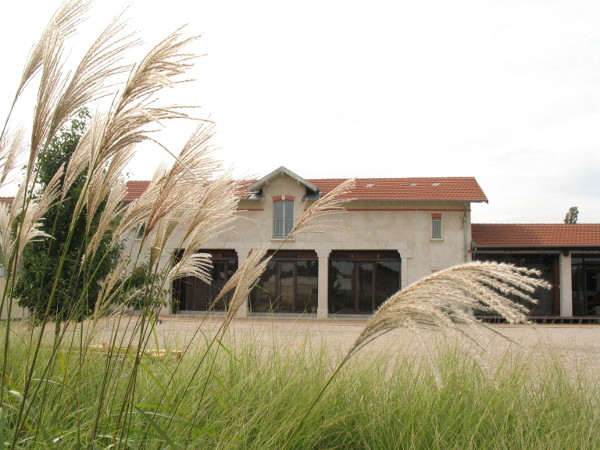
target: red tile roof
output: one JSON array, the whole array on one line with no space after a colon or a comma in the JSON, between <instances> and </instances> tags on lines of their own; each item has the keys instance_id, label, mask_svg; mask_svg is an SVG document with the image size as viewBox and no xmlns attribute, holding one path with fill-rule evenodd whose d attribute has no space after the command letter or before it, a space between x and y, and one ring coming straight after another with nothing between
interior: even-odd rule
<instances>
[{"instance_id":1,"label":"red tile roof","mask_svg":"<svg viewBox=\"0 0 600 450\"><path fill-rule=\"evenodd\" d=\"M472 224L472 237L478 248L487 247L577 247L600 246L600 224Z\"/></svg>"},{"instance_id":2,"label":"red tile roof","mask_svg":"<svg viewBox=\"0 0 600 450\"><path fill-rule=\"evenodd\" d=\"M135 200L141 196L149 186L150 181L128 181L127 184L127 191L123 201L127 202ZM236 188L236 194L240 199L245 198L249 195L249 192L245 189L254 181L250 180L245 180L240 182L239 182Z\"/></svg>"},{"instance_id":3,"label":"red tile roof","mask_svg":"<svg viewBox=\"0 0 600 450\"><path fill-rule=\"evenodd\" d=\"M360 200L404 200L408 201L423 200L469 201L478 202L487 202L488 200L478 183L474 177L442 177L440 178L358 178L352 191L348 193L345 197ZM329 192L345 180L341 179L316 179L308 181L316 185L324 193Z\"/></svg>"},{"instance_id":4,"label":"red tile roof","mask_svg":"<svg viewBox=\"0 0 600 450\"><path fill-rule=\"evenodd\" d=\"M359 200L402 200L407 201L430 200L457 201L488 202L487 198L475 178L470 177L454 178L363 178L357 179L353 190L343 197ZM124 201L130 201L139 197L149 185L149 181L131 181L127 183L128 189ZM322 193L326 194L342 183L346 179L313 179L308 181L317 186ZM247 197L250 193L245 189L256 180L246 180L240 183L239 195L240 199Z\"/></svg>"},{"instance_id":5,"label":"red tile roof","mask_svg":"<svg viewBox=\"0 0 600 450\"><path fill-rule=\"evenodd\" d=\"M10 205L12 205L12 203L14 199L14 197L0 197L0 203Z\"/></svg>"},{"instance_id":6,"label":"red tile roof","mask_svg":"<svg viewBox=\"0 0 600 450\"><path fill-rule=\"evenodd\" d=\"M125 196L122 200L126 202L135 200L141 196L145 192L149 185L151 181L127 181L127 191Z\"/></svg>"}]
</instances>

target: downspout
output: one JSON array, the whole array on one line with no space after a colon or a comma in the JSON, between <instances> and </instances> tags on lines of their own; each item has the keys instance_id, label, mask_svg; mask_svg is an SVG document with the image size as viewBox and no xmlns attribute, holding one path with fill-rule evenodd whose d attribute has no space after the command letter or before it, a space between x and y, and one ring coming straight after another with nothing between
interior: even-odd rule
<instances>
[{"instance_id":1,"label":"downspout","mask_svg":"<svg viewBox=\"0 0 600 450\"><path fill-rule=\"evenodd\" d=\"M465 263L469 262L468 261L468 232L467 228L468 223L467 214L467 203L465 200L464 204L463 219L463 234L464 253L463 258Z\"/></svg>"}]
</instances>

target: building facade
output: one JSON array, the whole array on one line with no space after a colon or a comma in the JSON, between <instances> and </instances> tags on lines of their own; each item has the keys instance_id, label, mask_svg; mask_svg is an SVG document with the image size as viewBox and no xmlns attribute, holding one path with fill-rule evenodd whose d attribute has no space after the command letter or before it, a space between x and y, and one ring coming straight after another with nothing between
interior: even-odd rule
<instances>
[{"instance_id":1,"label":"building facade","mask_svg":"<svg viewBox=\"0 0 600 450\"><path fill-rule=\"evenodd\" d=\"M306 180L283 166L260 179L242 182L238 190L237 216L232 227L197 250L212 255L212 281L210 285L190 276L176 280L171 287L171 301L162 313L179 314L225 309L227 298L213 305L216 295L254 248L267 243L272 259L239 314L243 318L255 313L306 313L322 319L338 315L355 314L370 314L393 293L434 272L473 260L498 261L538 269L554 288L535 292L540 304L532 311L532 317L563 318L600 316L600 224L471 224L471 204L488 200L475 178L415 178L357 179L354 187L347 195L346 212L336 217L337 223L324 232L289 234L294 225L310 205L342 183L342 179ZM171 265L182 250L182 233L175 233L168 241L161 264L165 268ZM124 203L139 198L149 185L149 181L130 181ZM128 252L148 254L149 248L140 249L141 241L134 230L127 240ZM12 317L24 317L27 312L14 305ZM0 288L5 281L0 271Z\"/></svg>"},{"instance_id":2,"label":"building facade","mask_svg":"<svg viewBox=\"0 0 600 450\"><path fill-rule=\"evenodd\" d=\"M274 257L239 315L246 316L252 312L314 313L319 319L338 314L370 314L391 294L421 278L442 269L469 261L471 257L471 203L488 201L475 178L425 178L357 179L354 188L346 197L353 199L346 204L347 212L337 217L340 223L324 233L305 233L287 236L296 221L308 206L344 181L340 179L306 180L283 166L259 180L248 181L241 191L238 207L238 216L232 228L197 250L213 255L213 282L210 287L196 278L182 278L173 284L173 303L168 312L204 311L221 287L247 257L251 249L261 243L267 243ZM136 198L147 187L147 182L131 182L129 200ZM168 253L177 255L180 236L175 235L169 244Z\"/></svg>"}]
</instances>

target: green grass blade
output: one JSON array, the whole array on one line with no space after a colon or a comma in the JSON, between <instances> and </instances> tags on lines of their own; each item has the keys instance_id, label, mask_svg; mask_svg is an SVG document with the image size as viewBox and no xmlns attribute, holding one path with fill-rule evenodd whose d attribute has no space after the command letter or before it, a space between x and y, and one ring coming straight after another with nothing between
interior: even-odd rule
<instances>
[{"instance_id":1,"label":"green grass blade","mask_svg":"<svg viewBox=\"0 0 600 450\"><path fill-rule=\"evenodd\" d=\"M3 407L0 407L0 443L2 443L3 448L6 444L4 441L4 424Z\"/></svg>"},{"instance_id":2,"label":"green grass blade","mask_svg":"<svg viewBox=\"0 0 600 450\"><path fill-rule=\"evenodd\" d=\"M215 338L218 344L232 359L241 364L247 367L251 367L248 364L238 358L231 352L227 346L225 346L221 339L217 338Z\"/></svg>"},{"instance_id":3,"label":"green grass blade","mask_svg":"<svg viewBox=\"0 0 600 450\"><path fill-rule=\"evenodd\" d=\"M168 435L153 419L153 418L141 409L134 405L135 410L139 412L146 420L150 425L165 441L168 444L173 448L182 448L175 444Z\"/></svg>"}]
</instances>

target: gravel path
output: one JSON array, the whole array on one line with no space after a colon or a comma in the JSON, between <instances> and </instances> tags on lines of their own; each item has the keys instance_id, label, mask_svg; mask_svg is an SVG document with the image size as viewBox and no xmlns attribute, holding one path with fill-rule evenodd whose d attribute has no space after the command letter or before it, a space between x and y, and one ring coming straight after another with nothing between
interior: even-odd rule
<instances>
[{"instance_id":1,"label":"gravel path","mask_svg":"<svg viewBox=\"0 0 600 450\"><path fill-rule=\"evenodd\" d=\"M502 325L494 324L478 333L469 331L482 348L477 353L485 363L492 367L501 362L525 360L541 364L550 361L560 361L573 377L582 372L589 374L600 381L600 325ZM233 320L225 341L234 346L253 339L262 346L277 347L281 349L324 348L335 358L339 358L348 350L364 328L366 320L340 319L321 320L301 318L254 318ZM192 341L192 347L210 338L224 322L221 317L209 317L172 315L161 318L156 327L156 336L159 348L180 349ZM417 360L455 343L455 338L439 332L421 332L419 336L407 330L398 330L384 336L363 350L362 357L386 352L390 355L398 354ZM108 341L117 321L113 319L100 322L91 342L97 344ZM128 335L138 317L123 317L119 333ZM46 332L49 340L53 335L53 326L49 326ZM156 346L154 336L151 341L151 347ZM510 341L496 334L501 332ZM131 319L129 329L124 324Z\"/></svg>"},{"instance_id":2,"label":"gravel path","mask_svg":"<svg viewBox=\"0 0 600 450\"><path fill-rule=\"evenodd\" d=\"M470 333L481 346L480 356L491 365L504 361L514 361L523 358L541 363L553 360L560 361L573 376L583 370L600 378L600 325L500 325L490 325L490 329ZM334 357L338 357L347 351L364 328L366 320L338 319L324 321L315 319L257 318L234 320L228 332L227 340L232 346L252 339L266 346L277 345L281 348L296 348L308 344L307 348L324 346ZM193 339L198 343L213 335L222 323L222 318L212 317L167 316L162 319L156 328L159 345L164 348L182 348ZM407 330L398 330L384 336L366 348L362 353L373 354L380 352L400 353L411 358L419 358L455 342L454 338L435 332L422 332L420 337ZM114 323L106 322L93 340L97 343L108 340L108 334ZM496 334L501 332L510 341Z\"/></svg>"}]
</instances>

